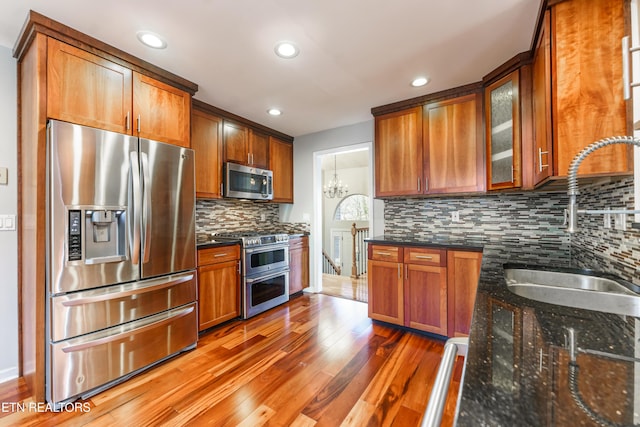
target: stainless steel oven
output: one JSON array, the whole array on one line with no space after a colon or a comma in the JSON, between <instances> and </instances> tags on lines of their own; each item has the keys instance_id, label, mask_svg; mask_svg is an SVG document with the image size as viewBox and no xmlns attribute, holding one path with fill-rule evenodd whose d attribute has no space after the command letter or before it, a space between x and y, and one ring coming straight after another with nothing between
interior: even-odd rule
<instances>
[{"instance_id":1,"label":"stainless steel oven","mask_svg":"<svg viewBox=\"0 0 640 427\"><path fill-rule=\"evenodd\" d=\"M216 233L216 238L241 240L242 249L242 315L244 319L254 316L289 300L289 250L287 234L263 234L251 232L239 232L235 233Z\"/></svg>"}]
</instances>

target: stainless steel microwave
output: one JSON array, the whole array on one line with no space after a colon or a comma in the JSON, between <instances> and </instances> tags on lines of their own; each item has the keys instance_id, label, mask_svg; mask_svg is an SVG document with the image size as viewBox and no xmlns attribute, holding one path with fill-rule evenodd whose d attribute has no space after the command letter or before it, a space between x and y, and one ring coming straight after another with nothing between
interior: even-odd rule
<instances>
[{"instance_id":1,"label":"stainless steel microwave","mask_svg":"<svg viewBox=\"0 0 640 427\"><path fill-rule=\"evenodd\" d=\"M251 167L229 162L224 164L223 197L246 199L265 200L273 200L273 171Z\"/></svg>"}]
</instances>

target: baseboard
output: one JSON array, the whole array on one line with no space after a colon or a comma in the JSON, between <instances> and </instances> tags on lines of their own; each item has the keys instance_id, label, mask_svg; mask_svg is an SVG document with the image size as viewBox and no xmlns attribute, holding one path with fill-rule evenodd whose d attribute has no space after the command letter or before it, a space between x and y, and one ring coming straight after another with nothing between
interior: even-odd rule
<instances>
[{"instance_id":1,"label":"baseboard","mask_svg":"<svg viewBox=\"0 0 640 427\"><path fill-rule=\"evenodd\" d=\"M0 383L1 383L18 378L18 370L17 366L12 368L8 368L3 370L0 370Z\"/></svg>"}]
</instances>

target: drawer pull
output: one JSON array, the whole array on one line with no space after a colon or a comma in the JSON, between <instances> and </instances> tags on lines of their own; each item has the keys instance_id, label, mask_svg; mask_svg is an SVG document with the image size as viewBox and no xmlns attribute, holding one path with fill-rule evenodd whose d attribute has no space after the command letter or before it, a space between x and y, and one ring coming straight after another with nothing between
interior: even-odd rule
<instances>
[{"instance_id":1,"label":"drawer pull","mask_svg":"<svg viewBox=\"0 0 640 427\"><path fill-rule=\"evenodd\" d=\"M214 254L215 259L216 258L221 257L228 256L228 253L220 253L218 254Z\"/></svg>"},{"instance_id":2,"label":"drawer pull","mask_svg":"<svg viewBox=\"0 0 640 427\"><path fill-rule=\"evenodd\" d=\"M415 258L418 259L432 260L433 258L433 256L423 255L415 255Z\"/></svg>"},{"instance_id":3,"label":"drawer pull","mask_svg":"<svg viewBox=\"0 0 640 427\"><path fill-rule=\"evenodd\" d=\"M378 251L374 252L376 255L387 256L391 256L392 254L388 252L383 252Z\"/></svg>"}]
</instances>

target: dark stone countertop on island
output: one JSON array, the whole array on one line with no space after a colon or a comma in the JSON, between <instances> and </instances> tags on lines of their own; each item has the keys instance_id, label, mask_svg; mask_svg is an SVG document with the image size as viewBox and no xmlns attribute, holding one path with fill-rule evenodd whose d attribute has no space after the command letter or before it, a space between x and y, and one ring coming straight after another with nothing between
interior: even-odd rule
<instances>
[{"instance_id":1,"label":"dark stone countertop on island","mask_svg":"<svg viewBox=\"0 0 640 427\"><path fill-rule=\"evenodd\" d=\"M527 264L522 260L536 260L535 264L549 269L562 268L575 268L569 255L565 257L526 247L505 249L502 245L456 239L449 241L384 236L368 239L369 243L414 245L465 250L476 250L484 246L482 266L470 334L463 386L459 398L458 426L547 426L601 425L593 419L599 417L616 425L632 425L634 420L634 393L640 392L640 384L635 385L634 358L640 357L640 319L631 317L536 302L513 294L507 288L502 269L505 263ZM573 329L577 348L576 367L570 367L568 329ZM570 374L578 372L573 382ZM571 382L577 386L572 393Z\"/></svg>"}]
</instances>

